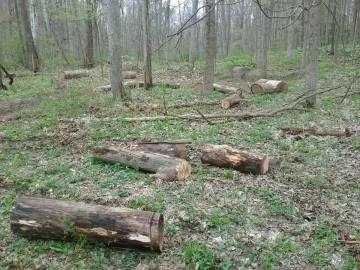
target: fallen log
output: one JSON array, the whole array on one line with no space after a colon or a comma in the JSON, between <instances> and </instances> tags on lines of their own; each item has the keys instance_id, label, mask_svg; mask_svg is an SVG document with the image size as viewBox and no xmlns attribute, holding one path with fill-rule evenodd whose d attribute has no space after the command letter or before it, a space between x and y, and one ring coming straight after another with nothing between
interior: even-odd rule
<instances>
[{"instance_id":1,"label":"fallen log","mask_svg":"<svg viewBox=\"0 0 360 270\"><path fill-rule=\"evenodd\" d=\"M333 136L340 137L344 136L349 137L356 134L348 128L345 128L345 131L331 131L312 129L295 128L289 127L283 127L285 128L281 128L282 132L286 134L295 135L303 134L305 133L317 136Z\"/></svg>"},{"instance_id":2,"label":"fallen log","mask_svg":"<svg viewBox=\"0 0 360 270\"><path fill-rule=\"evenodd\" d=\"M235 105L240 103L242 99L241 98L238 94L234 94L224 98L221 102L221 104L222 108L227 109L233 107Z\"/></svg>"},{"instance_id":3,"label":"fallen log","mask_svg":"<svg viewBox=\"0 0 360 270\"><path fill-rule=\"evenodd\" d=\"M242 92L241 88L238 88L229 86L225 86L213 83L214 91L217 91L221 93L230 95L234 94L238 94L241 98L242 96ZM203 83L197 83L194 87L197 92L202 92L203 90Z\"/></svg>"},{"instance_id":4,"label":"fallen log","mask_svg":"<svg viewBox=\"0 0 360 270\"><path fill-rule=\"evenodd\" d=\"M190 164L186 161L182 159L161 154L130 150L128 149L113 147L99 147L94 149L94 157L99 160L110 163L117 163L146 172L156 173L150 176L153 178L159 178L163 180L169 181L180 180L186 180L190 176L191 172L191 168Z\"/></svg>"},{"instance_id":5,"label":"fallen log","mask_svg":"<svg viewBox=\"0 0 360 270\"><path fill-rule=\"evenodd\" d=\"M163 245L164 218L162 214L125 208L91 205L79 202L71 202L52 199L31 197L20 197L15 203L11 211L10 219L12 232L20 236L51 239L72 240L82 237L91 243L103 243L112 246L135 249L149 249L158 251L162 251Z\"/></svg>"},{"instance_id":6,"label":"fallen log","mask_svg":"<svg viewBox=\"0 0 360 270\"><path fill-rule=\"evenodd\" d=\"M58 73L58 79L60 80L71 79L75 78L88 77L89 75L88 71L86 70L71 70L69 71L62 71Z\"/></svg>"},{"instance_id":7,"label":"fallen log","mask_svg":"<svg viewBox=\"0 0 360 270\"><path fill-rule=\"evenodd\" d=\"M137 73L134 71L123 71L122 74L122 78L125 79L135 79L137 77Z\"/></svg>"},{"instance_id":8,"label":"fallen log","mask_svg":"<svg viewBox=\"0 0 360 270\"><path fill-rule=\"evenodd\" d=\"M191 140L178 140L174 141L169 141L147 142L137 142L137 143L130 146L130 149L136 151L154 152L166 155L173 157L177 157L186 160L188 159L187 150L187 145L192 144Z\"/></svg>"},{"instance_id":9,"label":"fallen log","mask_svg":"<svg viewBox=\"0 0 360 270\"><path fill-rule=\"evenodd\" d=\"M271 93L275 93L282 92L288 90L288 83L284 81L260 79L251 86L251 92L254 94Z\"/></svg>"},{"instance_id":10,"label":"fallen log","mask_svg":"<svg viewBox=\"0 0 360 270\"><path fill-rule=\"evenodd\" d=\"M205 145L201 150L201 159L202 163L225 168L231 168L239 171L256 174L264 174L268 171L269 167L269 160L268 156L252 153L245 151L238 150L226 145Z\"/></svg>"},{"instance_id":11,"label":"fallen log","mask_svg":"<svg viewBox=\"0 0 360 270\"><path fill-rule=\"evenodd\" d=\"M174 109L182 108L195 107L204 106L219 105L219 101L213 101L209 100L211 101L204 101L198 102L200 101L189 103L171 104L167 104L166 107L169 108L176 108ZM157 111L162 110L164 109L164 105L157 104L153 105L143 105L136 103L137 104L131 103L125 103L125 105L130 109L137 111Z\"/></svg>"},{"instance_id":12,"label":"fallen log","mask_svg":"<svg viewBox=\"0 0 360 270\"><path fill-rule=\"evenodd\" d=\"M160 87L174 89L178 89L182 87L191 87L182 84L176 83L153 83L152 87ZM138 81L127 81L123 83L125 87L134 88L139 88L144 87L144 82ZM103 86L100 86L91 88L92 92L111 92L111 85L107 85Z\"/></svg>"}]
</instances>

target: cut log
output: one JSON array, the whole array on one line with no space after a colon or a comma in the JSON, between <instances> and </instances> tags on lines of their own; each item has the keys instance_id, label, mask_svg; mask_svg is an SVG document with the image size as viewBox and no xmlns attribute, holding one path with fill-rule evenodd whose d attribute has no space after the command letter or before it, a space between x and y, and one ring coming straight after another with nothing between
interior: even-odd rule
<instances>
[{"instance_id":1,"label":"cut log","mask_svg":"<svg viewBox=\"0 0 360 270\"><path fill-rule=\"evenodd\" d=\"M191 172L191 168L190 164L186 161L182 159L161 154L138 151L115 147L99 147L94 149L95 157L96 158L104 162L115 163L119 163L126 166L144 171L145 172L156 173L150 176L154 178L159 178L166 181L185 180L190 176Z\"/></svg>"},{"instance_id":2,"label":"cut log","mask_svg":"<svg viewBox=\"0 0 360 270\"><path fill-rule=\"evenodd\" d=\"M134 71L123 71L122 74L123 79L135 79L137 77L137 73Z\"/></svg>"},{"instance_id":3,"label":"cut log","mask_svg":"<svg viewBox=\"0 0 360 270\"><path fill-rule=\"evenodd\" d=\"M230 168L243 172L251 173L256 174L264 174L268 171L269 167L269 158L265 155L261 155L244 151L238 150L226 145L207 145L202 148L201 159L202 163L211 165L219 167Z\"/></svg>"},{"instance_id":4,"label":"cut log","mask_svg":"<svg viewBox=\"0 0 360 270\"><path fill-rule=\"evenodd\" d=\"M349 137L356 134L352 131L348 128L345 128L345 130L344 132L340 131L331 131L312 129L295 128L287 127L283 127L285 128L281 128L282 132L286 134L295 135L303 134L306 133L317 136L333 136L340 137L344 136Z\"/></svg>"},{"instance_id":5,"label":"cut log","mask_svg":"<svg viewBox=\"0 0 360 270\"><path fill-rule=\"evenodd\" d=\"M251 86L251 92L254 94L271 93L275 93L282 92L288 90L288 83L283 81L269 80L265 79L261 79Z\"/></svg>"},{"instance_id":6,"label":"cut log","mask_svg":"<svg viewBox=\"0 0 360 270\"><path fill-rule=\"evenodd\" d=\"M135 249L149 249L158 251L162 251L163 244L164 219L162 213L156 213L131 209L96 205L90 205L78 202L71 202L52 199L29 197L20 197L15 203L11 211L10 219L12 232L20 236L51 239L72 240L82 237L91 243L103 243L112 246Z\"/></svg>"},{"instance_id":7,"label":"cut log","mask_svg":"<svg viewBox=\"0 0 360 270\"><path fill-rule=\"evenodd\" d=\"M230 95L234 94L238 94L241 98L242 96L242 92L241 88L238 88L229 86L225 86L213 83L214 91L217 91L226 94ZM203 90L203 83L197 83L194 87L197 92L202 92Z\"/></svg>"},{"instance_id":8,"label":"cut log","mask_svg":"<svg viewBox=\"0 0 360 270\"><path fill-rule=\"evenodd\" d=\"M58 76L59 80L71 79L76 78L87 77L89 76L89 72L88 74L87 70L73 70L69 71L63 71L58 73Z\"/></svg>"},{"instance_id":9,"label":"cut log","mask_svg":"<svg viewBox=\"0 0 360 270\"><path fill-rule=\"evenodd\" d=\"M152 87L162 87L166 88L177 89L183 87L191 87L182 84L176 83L153 83ZM126 81L125 83L124 81L124 86L130 88L144 87L144 82L138 81ZM111 85L106 85L104 86L100 86L92 88L90 89L94 92L111 92Z\"/></svg>"},{"instance_id":10,"label":"cut log","mask_svg":"<svg viewBox=\"0 0 360 270\"><path fill-rule=\"evenodd\" d=\"M178 157L182 159L187 160L188 159L187 150L187 145L191 144L191 140L179 140L175 141L170 141L148 142L138 142L135 144L130 146L130 149L136 151L154 152L174 157Z\"/></svg>"},{"instance_id":11,"label":"cut log","mask_svg":"<svg viewBox=\"0 0 360 270\"><path fill-rule=\"evenodd\" d=\"M225 98L221 101L221 104L222 108L226 109L230 108L235 105L240 103L241 99L242 100L240 96L238 94L235 94L231 95Z\"/></svg>"}]
</instances>

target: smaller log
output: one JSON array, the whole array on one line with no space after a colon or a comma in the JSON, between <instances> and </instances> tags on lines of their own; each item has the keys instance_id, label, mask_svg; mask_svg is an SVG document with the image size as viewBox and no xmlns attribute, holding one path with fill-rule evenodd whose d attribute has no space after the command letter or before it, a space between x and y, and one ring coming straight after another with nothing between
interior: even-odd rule
<instances>
[{"instance_id":1,"label":"smaller log","mask_svg":"<svg viewBox=\"0 0 360 270\"><path fill-rule=\"evenodd\" d=\"M20 197L16 201L11 211L10 219L12 232L20 236L50 239L73 240L80 237L84 238L91 243L101 243L112 246L135 249L148 249L162 252L163 244L164 219L162 214L125 208L91 205L79 202L71 202L52 199L29 197Z\"/></svg>"},{"instance_id":2,"label":"smaller log","mask_svg":"<svg viewBox=\"0 0 360 270\"><path fill-rule=\"evenodd\" d=\"M275 93L282 92L288 90L288 83L284 81L270 80L265 79L261 79L259 80L251 86L251 92L254 94L271 93Z\"/></svg>"},{"instance_id":3,"label":"smaller log","mask_svg":"<svg viewBox=\"0 0 360 270\"><path fill-rule=\"evenodd\" d=\"M261 155L231 148L230 146L224 145L205 145L201 150L201 159L202 163L225 168L231 168L243 172L257 174L264 174L268 171L269 167L269 157L265 155Z\"/></svg>"},{"instance_id":4,"label":"smaller log","mask_svg":"<svg viewBox=\"0 0 360 270\"><path fill-rule=\"evenodd\" d=\"M58 76L59 80L71 79L76 78L87 77L89 76L89 72L88 74L87 70L72 70L68 71L62 71L58 73Z\"/></svg>"},{"instance_id":5,"label":"smaller log","mask_svg":"<svg viewBox=\"0 0 360 270\"><path fill-rule=\"evenodd\" d=\"M147 142L138 142L135 144L130 146L130 149L136 151L154 152L174 157L177 157L186 160L188 159L187 150L187 145L192 144L191 140L177 140L175 141L169 141Z\"/></svg>"},{"instance_id":6,"label":"smaller log","mask_svg":"<svg viewBox=\"0 0 360 270\"><path fill-rule=\"evenodd\" d=\"M145 172L156 173L150 176L158 178L166 181L185 180L190 176L191 172L191 168L190 164L186 161L182 159L161 154L130 150L129 149L114 147L99 147L94 149L94 157L104 162L113 163L119 163L132 168L141 170Z\"/></svg>"},{"instance_id":7,"label":"smaller log","mask_svg":"<svg viewBox=\"0 0 360 270\"><path fill-rule=\"evenodd\" d=\"M122 74L123 79L135 79L137 77L137 73L134 71L123 71Z\"/></svg>"},{"instance_id":8,"label":"smaller log","mask_svg":"<svg viewBox=\"0 0 360 270\"><path fill-rule=\"evenodd\" d=\"M132 88L143 87L144 85L144 83L139 81L127 81L123 83L124 85L124 87ZM91 91L96 93L101 92L111 92L111 85L107 85L103 86L100 86L91 88Z\"/></svg>"},{"instance_id":9,"label":"smaller log","mask_svg":"<svg viewBox=\"0 0 360 270\"><path fill-rule=\"evenodd\" d=\"M238 88L229 86L225 86L213 83L214 91L217 91L227 95L238 94L241 98L242 96L242 92L241 88ZM197 83L194 87L197 92L202 92L203 90L203 83Z\"/></svg>"},{"instance_id":10,"label":"smaller log","mask_svg":"<svg viewBox=\"0 0 360 270\"><path fill-rule=\"evenodd\" d=\"M221 102L221 104L222 108L227 109L228 109L234 106L235 105L240 103L242 99L241 98L238 94L234 94L224 98Z\"/></svg>"},{"instance_id":11,"label":"smaller log","mask_svg":"<svg viewBox=\"0 0 360 270\"><path fill-rule=\"evenodd\" d=\"M345 130L344 132L340 131L331 131L312 129L295 128L287 127L283 127L285 128L281 128L282 132L286 134L295 135L303 134L305 133L317 136L333 136L340 137L344 136L349 137L356 134L352 131L348 128L345 128Z\"/></svg>"}]
</instances>

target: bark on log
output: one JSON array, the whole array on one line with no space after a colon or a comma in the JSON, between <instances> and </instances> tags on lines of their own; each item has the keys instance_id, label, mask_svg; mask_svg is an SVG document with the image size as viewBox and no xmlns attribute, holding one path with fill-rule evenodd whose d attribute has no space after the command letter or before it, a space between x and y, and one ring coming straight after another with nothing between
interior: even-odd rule
<instances>
[{"instance_id":1,"label":"bark on log","mask_svg":"<svg viewBox=\"0 0 360 270\"><path fill-rule=\"evenodd\" d=\"M191 144L191 140L178 140L176 141L170 141L148 142L138 142L135 144L130 146L130 149L136 151L154 152L174 157L177 157L186 160L188 159L187 150L187 145Z\"/></svg>"},{"instance_id":2,"label":"bark on log","mask_svg":"<svg viewBox=\"0 0 360 270\"><path fill-rule=\"evenodd\" d=\"M222 108L226 109L230 108L235 105L240 103L241 99L242 100L240 96L238 94L235 94L231 95L225 98L221 101L221 104Z\"/></svg>"},{"instance_id":3,"label":"bark on log","mask_svg":"<svg viewBox=\"0 0 360 270\"><path fill-rule=\"evenodd\" d=\"M123 71L122 74L123 79L135 79L137 77L137 73L134 71Z\"/></svg>"},{"instance_id":4,"label":"bark on log","mask_svg":"<svg viewBox=\"0 0 360 270\"><path fill-rule=\"evenodd\" d=\"M152 87L161 87L174 89L178 89L182 87L187 87L187 86L182 84L176 83L153 83ZM127 81L123 83L125 87L134 88L140 87L144 87L144 82L138 81ZM100 86L92 88L92 92L111 92L111 85L107 85L103 86Z\"/></svg>"},{"instance_id":5,"label":"bark on log","mask_svg":"<svg viewBox=\"0 0 360 270\"><path fill-rule=\"evenodd\" d=\"M238 94L241 98L242 96L242 90L239 88L229 86L225 86L217 84L213 83L214 91L217 91L226 94L230 95L234 94ZM194 87L197 92L202 92L203 90L203 83L197 83Z\"/></svg>"},{"instance_id":6,"label":"bark on log","mask_svg":"<svg viewBox=\"0 0 360 270\"><path fill-rule=\"evenodd\" d=\"M119 163L129 167L141 170L145 172L156 173L150 176L153 178L159 178L166 181L185 180L190 176L191 172L191 168L190 164L186 161L182 159L156 153L151 153L140 151L135 151L127 149L114 147L99 147L94 149L95 157L96 158L102 161L112 163Z\"/></svg>"},{"instance_id":7,"label":"bark on log","mask_svg":"<svg viewBox=\"0 0 360 270\"><path fill-rule=\"evenodd\" d=\"M299 128L283 127L285 128L281 128L282 132L286 134L295 135L303 134L306 133L317 136L333 136L340 137L344 136L349 137L356 134L352 131L348 128L345 128L345 130L344 132L340 131L328 131L324 130L308 129Z\"/></svg>"},{"instance_id":8,"label":"bark on log","mask_svg":"<svg viewBox=\"0 0 360 270\"><path fill-rule=\"evenodd\" d=\"M268 171L269 167L269 158L265 155L261 155L244 151L238 150L226 145L207 145L202 148L201 159L202 163L211 165L219 167L230 168L244 172L256 174L264 174Z\"/></svg>"},{"instance_id":9,"label":"bark on log","mask_svg":"<svg viewBox=\"0 0 360 270\"><path fill-rule=\"evenodd\" d=\"M72 239L82 237L91 243L104 243L113 246L135 249L149 249L158 251L162 251L163 245L163 215L160 213L156 213L131 209L114 207L90 205L84 203L63 201L52 199L29 197L20 197L15 203L12 209L10 219L12 232L20 236L53 239L74 240Z\"/></svg>"},{"instance_id":10,"label":"bark on log","mask_svg":"<svg viewBox=\"0 0 360 270\"><path fill-rule=\"evenodd\" d=\"M254 94L271 93L275 93L282 92L288 90L288 83L283 81L269 80L263 79L261 79L251 86L251 92Z\"/></svg>"},{"instance_id":11,"label":"bark on log","mask_svg":"<svg viewBox=\"0 0 360 270\"><path fill-rule=\"evenodd\" d=\"M58 76L59 80L71 79L76 78L87 77L89 76L89 72L88 74L87 70L73 70L69 71L63 71L58 73Z\"/></svg>"}]
</instances>

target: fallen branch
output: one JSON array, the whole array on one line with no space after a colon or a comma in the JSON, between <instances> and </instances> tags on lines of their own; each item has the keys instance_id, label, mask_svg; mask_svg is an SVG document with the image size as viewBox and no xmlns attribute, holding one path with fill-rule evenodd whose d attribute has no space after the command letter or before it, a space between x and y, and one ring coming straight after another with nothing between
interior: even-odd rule
<instances>
[{"instance_id":1,"label":"fallen branch","mask_svg":"<svg viewBox=\"0 0 360 270\"><path fill-rule=\"evenodd\" d=\"M299 128L283 127L285 128L281 128L282 132L286 134L295 135L297 135L307 133L317 136L333 136L340 137L344 136L349 137L355 134L356 133L352 131L351 132L349 128L345 128L345 130L344 132L340 131L328 131L324 130L308 129Z\"/></svg>"},{"instance_id":2,"label":"fallen branch","mask_svg":"<svg viewBox=\"0 0 360 270\"><path fill-rule=\"evenodd\" d=\"M207 119L201 111L197 109L197 111L208 124L213 125L214 123Z\"/></svg>"},{"instance_id":3,"label":"fallen branch","mask_svg":"<svg viewBox=\"0 0 360 270\"><path fill-rule=\"evenodd\" d=\"M351 83L347 88L347 90L341 102L340 103L340 104L343 103L343 102L347 96L349 92L352 87L352 86L358 78L359 76L359 72L357 72Z\"/></svg>"}]
</instances>

